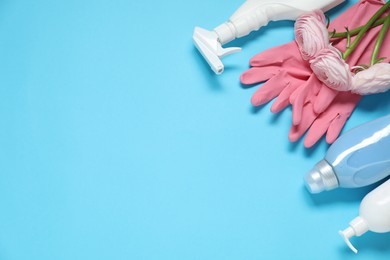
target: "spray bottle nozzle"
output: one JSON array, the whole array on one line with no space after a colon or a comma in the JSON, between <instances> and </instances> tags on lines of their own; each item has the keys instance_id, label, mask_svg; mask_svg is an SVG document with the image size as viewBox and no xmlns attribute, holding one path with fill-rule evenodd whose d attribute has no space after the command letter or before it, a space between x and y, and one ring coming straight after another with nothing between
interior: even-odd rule
<instances>
[{"instance_id":1,"label":"spray bottle nozzle","mask_svg":"<svg viewBox=\"0 0 390 260\"><path fill-rule=\"evenodd\" d=\"M212 69L216 74L220 74L224 71L224 66L220 59L221 58L229 54L237 52L241 50L241 48L234 47L228 48L223 48L218 38L218 34L213 31L209 31L199 27L196 27L194 31L193 38L195 45L199 51L208 63Z\"/></svg>"}]
</instances>

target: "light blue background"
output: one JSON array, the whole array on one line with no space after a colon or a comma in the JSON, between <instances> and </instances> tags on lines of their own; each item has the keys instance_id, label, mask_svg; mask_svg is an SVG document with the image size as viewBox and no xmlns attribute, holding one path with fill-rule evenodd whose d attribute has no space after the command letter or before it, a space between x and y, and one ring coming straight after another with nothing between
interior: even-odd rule
<instances>
[{"instance_id":1,"label":"light blue background","mask_svg":"<svg viewBox=\"0 0 390 260\"><path fill-rule=\"evenodd\" d=\"M250 57L264 49L293 40L292 22L277 22L233 44L244 48L242 52L225 58L226 71L220 76L214 76L193 45L191 39L194 25L212 29L228 18L242 2L241 0L187 1L64 0L60 1L38 0L2 0L0 7L0 259L12 260L109 259L325 259L390 259L390 234L370 234L352 241L362 251L356 256L348 250L337 232L356 216L360 201L373 186L357 190L339 190L311 197L303 187L302 177L325 153L327 146L324 141L312 149L304 149L302 140L293 145L286 139L292 115L289 109L276 116L269 112L270 104L254 110L248 102L255 88L244 89L239 82L239 75L247 68ZM346 125L347 129L390 112L390 93L365 98ZM333 17L356 1L350 1L332 13Z\"/></svg>"}]
</instances>

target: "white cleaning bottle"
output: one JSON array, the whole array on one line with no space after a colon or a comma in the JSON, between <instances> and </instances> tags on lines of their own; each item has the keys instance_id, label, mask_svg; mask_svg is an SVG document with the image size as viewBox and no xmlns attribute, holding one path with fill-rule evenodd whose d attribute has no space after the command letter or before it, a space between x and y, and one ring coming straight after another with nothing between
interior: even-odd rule
<instances>
[{"instance_id":1,"label":"white cleaning bottle","mask_svg":"<svg viewBox=\"0 0 390 260\"><path fill-rule=\"evenodd\" d=\"M361 203L360 208L360 215L353 220L349 223L349 227L343 231L338 232L344 239L348 246L357 254L357 249L350 243L350 238L354 236L360 236L369 231L380 233L390 232L390 179L365 196Z\"/></svg>"},{"instance_id":2,"label":"white cleaning bottle","mask_svg":"<svg viewBox=\"0 0 390 260\"><path fill-rule=\"evenodd\" d=\"M224 67L220 58L227 55L241 50L241 48L222 48L222 45L240 37L246 36L251 32L257 30L263 26L267 25L269 21L288 20L295 20L301 15L306 12L320 9L326 11L340 4L346 0L257 0L247 0L230 18L228 21L215 28L212 32L196 26L193 35L194 44L209 64L216 74L222 74Z\"/></svg>"}]
</instances>

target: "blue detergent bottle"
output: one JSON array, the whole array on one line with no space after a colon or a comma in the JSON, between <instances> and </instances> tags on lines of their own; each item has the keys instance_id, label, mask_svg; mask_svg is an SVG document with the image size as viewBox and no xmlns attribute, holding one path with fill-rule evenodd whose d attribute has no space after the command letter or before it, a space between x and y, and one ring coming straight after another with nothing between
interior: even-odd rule
<instances>
[{"instance_id":1,"label":"blue detergent bottle","mask_svg":"<svg viewBox=\"0 0 390 260\"><path fill-rule=\"evenodd\" d=\"M319 193L325 190L331 190L338 187L349 188L354 188L366 186L374 183L390 175L390 114L354 128L344 134L332 144L326 154L325 158L316 164L314 168L306 174L305 179L306 185L311 193Z\"/></svg>"}]
</instances>

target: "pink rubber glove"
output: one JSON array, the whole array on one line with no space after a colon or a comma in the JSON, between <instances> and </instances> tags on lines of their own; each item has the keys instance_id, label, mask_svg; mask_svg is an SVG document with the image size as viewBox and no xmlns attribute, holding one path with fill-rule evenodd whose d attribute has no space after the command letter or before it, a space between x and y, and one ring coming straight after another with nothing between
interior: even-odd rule
<instances>
[{"instance_id":1,"label":"pink rubber glove","mask_svg":"<svg viewBox=\"0 0 390 260\"><path fill-rule=\"evenodd\" d=\"M241 75L241 82L244 84L253 84L267 81L263 86L256 91L252 97L252 105L258 106L268 102L277 96L281 97L271 109L274 112L278 112L287 106L286 100L294 93L291 103L293 106L293 124L299 124L302 109L304 104L307 99L303 97L308 93L306 86L302 86L302 81L306 81L313 73L307 61L303 60L296 44L292 43L288 43L274 48L254 56L250 61L252 68L248 70ZM378 0L372 0L370 1L361 1L350 8L340 16L332 21L330 25L330 30L344 31L346 26L353 28L358 27L366 22L384 3ZM337 91L328 88L322 82L313 79L310 85L315 85L315 89L319 92L314 107L315 112L319 114L327 108L337 94ZM353 66L359 65L359 59L363 52L355 51L347 61ZM333 45L340 50L344 52L346 45L346 39L342 39ZM277 81L282 78L283 74L288 74L284 81ZM370 42L373 38L365 37L366 42ZM376 33L370 35L376 37ZM294 97L299 97L296 101Z\"/></svg>"},{"instance_id":2,"label":"pink rubber glove","mask_svg":"<svg viewBox=\"0 0 390 260\"><path fill-rule=\"evenodd\" d=\"M348 92L340 92L334 100L328 109L319 115L314 112L313 106L313 102L306 103L303 110L302 120L299 125L293 125L290 130L289 137L289 141L295 142L308 130L307 134L304 140L304 146L308 148L312 146L325 134L327 143L331 144L336 140L347 120L349 118L362 96Z\"/></svg>"},{"instance_id":3,"label":"pink rubber glove","mask_svg":"<svg viewBox=\"0 0 390 260\"><path fill-rule=\"evenodd\" d=\"M253 95L251 101L252 105L259 106L266 103L275 98L277 98L271 107L271 112L276 113L290 105L290 97L294 97L292 101L294 112L293 120L294 124L299 124L304 103L306 102L306 97L311 90L315 97L319 98L320 105L317 111L322 112L331 101L328 97L337 95L337 91L328 88L321 82L317 78L313 73L307 61L303 60L297 45L295 41L272 48L256 55L249 61L252 67L241 75L240 79L243 84L255 84L266 81L261 88L258 88Z\"/></svg>"},{"instance_id":4,"label":"pink rubber glove","mask_svg":"<svg viewBox=\"0 0 390 260\"><path fill-rule=\"evenodd\" d=\"M347 120L352 113L362 96L348 92L339 92L335 99L325 111L321 114L315 113L314 105L317 101L317 97L308 97L309 102L304 105L303 109L302 122L298 125L293 125L290 130L289 138L292 142L296 141L307 131L308 131L304 141L305 147L311 147L326 133L326 140L329 144L334 142L340 133ZM377 36L381 28L379 27L370 30L352 55L346 60L351 64L369 64L372 51L374 48ZM379 53L379 57L386 57L385 62L390 62L390 33L387 33ZM368 14L364 12L359 16L364 23L370 18L374 12L369 7L370 11ZM375 10L380 8L384 2L380 1L370 1L378 5ZM342 28L334 28L338 31L342 31ZM385 15L389 13L388 10ZM326 98L324 95L322 98Z\"/></svg>"},{"instance_id":5,"label":"pink rubber glove","mask_svg":"<svg viewBox=\"0 0 390 260\"><path fill-rule=\"evenodd\" d=\"M306 146L314 144L328 129L332 130L327 140L332 143L340 131L359 100L359 96L343 93L343 98L338 98L334 105L332 102L335 97L338 96L338 92L329 88L317 79L306 61L302 59L295 41L287 44L273 48L257 55L251 59L250 64L254 67L242 74L241 79L242 83L247 84L253 84L268 80L264 85L255 92L252 98L252 104L256 106L266 103L276 97L277 98L271 109L272 112L278 112L291 103L293 108L293 127L290 133L290 139L294 141L304 134L308 128L313 127L313 131L309 131L307 137L309 141L305 141ZM330 24L330 32L334 28L338 31L344 31L345 25L354 28L366 23L371 16L383 5L382 1L361 1L353 6ZM372 29L364 38L360 45L360 49L355 51L349 58L347 62L352 65L357 65L366 60L365 56L370 56L370 53L366 52L364 47L374 43L379 29ZM325 122L325 116L319 116L324 110L328 116L326 118L337 117L336 112L346 116L341 116L346 120L337 120L338 127L329 128L330 121ZM334 46L343 51L345 50L346 40L344 39L334 43ZM345 104L339 100L348 100L349 95L351 96L351 103ZM303 116L305 121L300 125ZM312 124L318 118L318 123ZM320 136L312 133L321 133ZM331 129L339 129L338 132ZM332 106L326 111L329 105ZM311 102L311 106L306 104Z\"/></svg>"}]
</instances>

